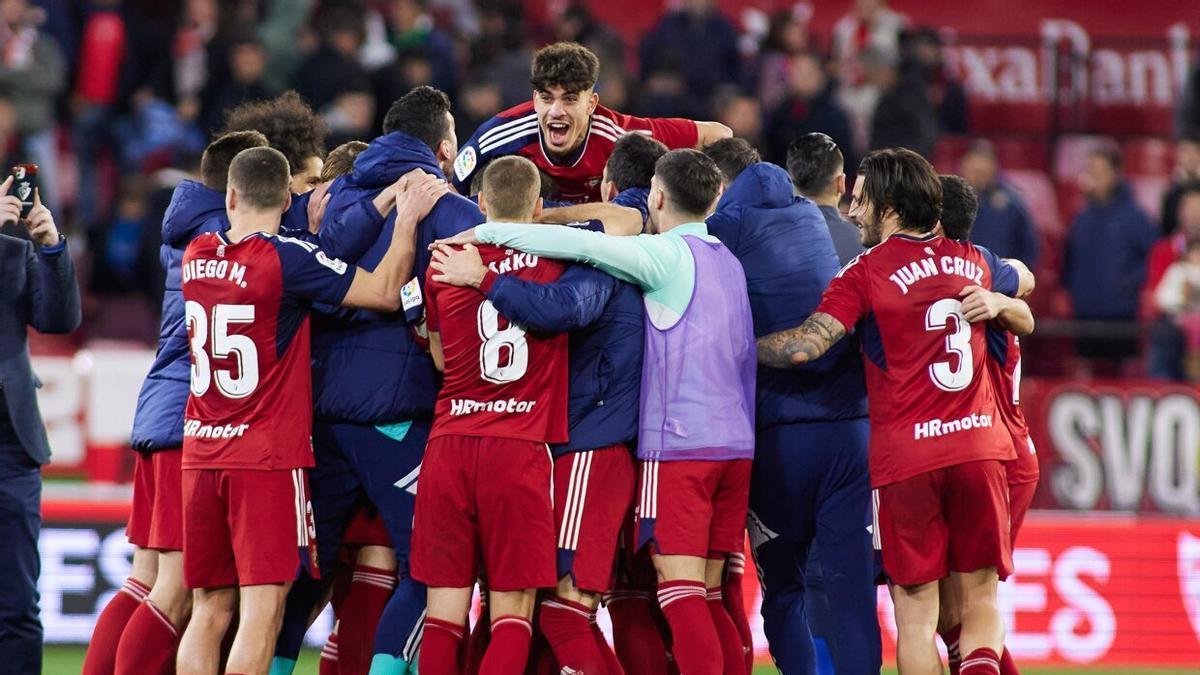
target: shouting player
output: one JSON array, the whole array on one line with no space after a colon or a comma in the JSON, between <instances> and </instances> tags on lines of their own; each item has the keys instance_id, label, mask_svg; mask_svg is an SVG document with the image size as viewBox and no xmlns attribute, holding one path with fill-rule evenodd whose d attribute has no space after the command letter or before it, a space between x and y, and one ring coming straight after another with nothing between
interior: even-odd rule
<instances>
[{"instance_id":1,"label":"shouting player","mask_svg":"<svg viewBox=\"0 0 1200 675\"><path fill-rule=\"evenodd\" d=\"M480 126L458 154L454 164L454 186L465 195L475 173L496 157L515 154L528 158L553 179L557 187L555 201L570 202L599 201L603 169L616 141L627 132L646 133L672 149L700 147L732 135L730 128L716 122L698 122L676 118L640 118L622 114L599 105L599 96L594 89L599 76L599 60L593 52L577 43L561 42L546 46L534 54L531 67L532 101L502 112Z\"/></svg>"},{"instance_id":2,"label":"shouting player","mask_svg":"<svg viewBox=\"0 0 1200 675\"><path fill-rule=\"evenodd\" d=\"M893 591L898 629L898 667L906 675L941 672L935 637L939 607L938 581L948 575L964 605L961 638L964 675L997 673L1004 630L996 603L997 581L1011 573L1008 500L1003 463L1014 458L1011 440L998 415L994 391L985 371L985 328L986 306L978 288L1016 295L1020 280L1017 271L983 249L935 235L943 189L927 160L904 148L872 152L860 163L850 214L862 230L867 251L848 264L831 283L814 313L799 326L759 338L759 361L775 368L814 361L856 326L862 337L871 425L870 469L877 507L876 529L887 573L897 585Z\"/></svg>"},{"instance_id":3,"label":"shouting player","mask_svg":"<svg viewBox=\"0 0 1200 675\"><path fill-rule=\"evenodd\" d=\"M313 301L393 312L399 306L400 288L411 267L413 228L447 188L435 178L415 179L400 196L392 246L376 272L367 272L326 256L317 246L275 235L290 201L288 161L271 148L254 148L240 152L230 165L225 203L231 229L202 235L189 244L182 265L183 292L191 353L191 390L183 423L183 540L185 582L195 590L193 616L182 638L177 663L178 672L212 674L218 671L221 641L236 609L239 621L226 669L231 673L263 673L268 667L287 589L299 569L298 552L308 548L314 532L306 494L305 468L311 467L311 392L308 311Z\"/></svg>"},{"instance_id":4,"label":"shouting player","mask_svg":"<svg viewBox=\"0 0 1200 675\"><path fill-rule=\"evenodd\" d=\"M750 496L750 536L763 586L762 617L772 656L784 673L814 673L819 662L830 661L834 672L877 673L882 658L875 600L874 555L870 533L871 499L867 462L869 430L863 365L852 345L843 345L816 365L803 369L760 368L758 378L756 451ZM790 176L778 166L759 162L758 153L744 139L721 140L705 149L721 168L728 185L707 225L744 265L756 335L761 336L795 325L813 311L840 266L826 223L816 204L794 195ZM823 625L827 654L818 649L809 624ZM824 593L812 593L809 584L816 581ZM814 568L823 573L815 580L808 573ZM737 584L726 584L727 590L736 592Z\"/></svg>"},{"instance_id":5,"label":"shouting player","mask_svg":"<svg viewBox=\"0 0 1200 675\"><path fill-rule=\"evenodd\" d=\"M711 211L721 190L721 174L712 160L696 150L675 150L658 159L649 195L650 235L615 237L574 228L488 223L457 239L514 247L537 255L583 261L642 288L646 310L638 447L642 470L639 498L639 547L650 544L659 579L658 599L672 632L674 659L684 674L744 671L741 641L725 652L719 635L738 634L719 596L726 556L742 550L754 440L755 363L752 327L744 274L735 257L705 229L704 217Z\"/></svg>"},{"instance_id":6,"label":"shouting player","mask_svg":"<svg viewBox=\"0 0 1200 675\"><path fill-rule=\"evenodd\" d=\"M181 454L184 412L188 396L188 347L181 284L181 263L186 246L198 235L221 228L225 212L225 191L229 165L241 150L268 145L267 139L255 130L228 133L208 144L201 158L200 181L184 180L175 189L163 220L160 258L166 272L158 352L139 393L132 432L132 446L138 453L135 465L133 502L126 536L135 547L131 575L98 617L82 670L84 675L110 675L114 673L169 673L189 610L191 597L183 581L182 538Z\"/></svg>"},{"instance_id":7,"label":"shouting player","mask_svg":"<svg viewBox=\"0 0 1200 675\"><path fill-rule=\"evenodd\" d=\"M977 289L976 293L990 293L986 298L988 306L987 342L988 346L987 372L996 391L999 416L1012 438L1017 458L1005 464L1008 485L1011 539L1014 548L1017 535L1033 498L1040 472L1036 454L1026 421L1019 407L1019 389L1021 358L1019 336L1030 335L1034 326L1033 316L1024 301ZM943 202L940 226L945 237L961 241L968 241L977 210L977 201L973 188L961 177L944 175L940 177L943 190ZM941 600L938 631L947 646L951 675L958 675L962 661L958 643L960 630L961 613L953 584L943 583L940 590ZM1014 675L1018 673L1010 652L1006 647L1000 655L1000 675Z\"/></svg>"},{"instance_id":8,"label":"shouting player","mask_svg":"<svg viewBox=\"0 0 1200 675\"><path fill-rule=\"evenodd\" d=\"M507 318L477 289L456 287L430 281L426 308L431 352L446 373L423 463L414 524L412 568L413 576L430 587L419 668L427 675L460 673L459 656L476 575L481 567L488 584L491 635L480 673L520 673L524 670L530 646L536 590L556 585L552 457L547 444L567 442L567 336L531 333ZM491 162L484 174L479 206L490 221L530 222L540 214L539 177L535 165L520 157L506 157ZM561 276L562 264L510 249L480 246L479 253L493 275L512 275L520 279L549 283Z\"/></svg>"}]
</instances>

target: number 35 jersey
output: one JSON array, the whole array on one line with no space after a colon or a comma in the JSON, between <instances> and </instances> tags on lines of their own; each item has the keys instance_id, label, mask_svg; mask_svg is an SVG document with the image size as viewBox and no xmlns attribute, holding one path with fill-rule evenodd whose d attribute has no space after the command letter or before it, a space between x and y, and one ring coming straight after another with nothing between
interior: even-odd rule
<instances>
[{"instance_id":1,"label":"number 35 jersey","mask_svg":"<svg viewBox=\"0 0 1200 675\"><path fill-rule=\"evenodd\" d=\"M1012 439L998 414L994 390L986 369L986 322L971 324L963 316L960 292L971 284L1012 296L1017 292L1018 272L985 249L942 237L895 235L849 262L830 283L816 311L831 315L849 330L857 326L864 355L871 427L870 468L873 487L879 487L943 467L984 459L1006 460L1014 458Z\"/></svg>"},{"instance_id":2,"label":"number 35 jersey","mask_svg":"<svg viewBox=\"0 0 1200 675\"><path fill-rule=\"evenodd\" d=\"M439 332L445 361L444 382L438 398L430 438L448 435L506 438L545 443L559 443L567 441L567 334L551 335L532 333L501 315L483 293L496 275L510 275L543 284L558 279L564 268L562 263L511 249L482 245L477 248L489 271L482 290L450 286L432 280L437 273L431 266L427 274L427 299L426 316L429 330Z\"/></svg>"},{"instance_id":3,"label":"number 35 jersey","mask_svg":"<svg viewBox=\"0 0 1200 675\"><path fill-rule=\"evenodd\" d=\"M258 233L232 244L223 233L207 233L189 244L182 262L182 284L191 357L191 388L184 419L183 469L283 469L313 466L311 441L312 401L309 313L312 302L340 305L349 289L357 269L327 256L313 244L289 238Z\"/></svg>"}]
</instances>

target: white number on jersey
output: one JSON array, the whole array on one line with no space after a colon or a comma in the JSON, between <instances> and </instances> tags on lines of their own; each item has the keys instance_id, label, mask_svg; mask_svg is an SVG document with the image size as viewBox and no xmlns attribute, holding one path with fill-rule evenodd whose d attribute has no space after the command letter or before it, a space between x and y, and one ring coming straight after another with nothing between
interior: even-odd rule
<instances>
[{"instance_id":1,"label":"white number on jersey","mask_svg":"<svg viewBox=\"0 0 1200 675\"><path fill-rule=\"evenodd\" d=\"M528 348L525 332L521 327L510 322L508 327L499 329L499 313L490 301L486 300L480 304L477 314L477 323L479 335L483 342L479 349L481 376L484 380L499 384L511 382L521 379L526 373L528 366Z\"/></svg>"},{"instance_id":2,"label":"white number on jersey","mask_svg":"<svg viewBox=\"0 0 1200 675\"><path fill-rule=\"evenodd\" d=\"M229 333L229 324L246 324L254 322L254 306L218 304L213 309L211 328L211 353L214 358L233 358L237 360L236 378L233 370L220 369L214 373L218 390L227 398L238 399L248 396L255 391L259 382L259 373L257 349L250 336ZM209 353L205 348L210 336L209 324L203 306L194 301L188 301L185 305L186 320L191 332L190 346L192 355L191 376L191 393L196 396L202 396L209 390L214 378Z\"/></svg>"},{"instance_id":3,"label":"white number on jersey","mask_svg":"<svg viewBox=\"0 0 1200 675\"><path fill-rule=\"evenodd\" d=\"M963 391L971 382L973 377L973 361L971 343L971 327L961 312L961 304L958 300L946 298L935 302L928 308L925 319L926 331L943 331L949 327L949 321L954 320L953 332L948 334L945 339L945 347L947 352L958 356L958 368L953 368L950 360L934 362L928 366L929 374L935 385L941 389L951 392Z\"/></svg>"}]
</instances>

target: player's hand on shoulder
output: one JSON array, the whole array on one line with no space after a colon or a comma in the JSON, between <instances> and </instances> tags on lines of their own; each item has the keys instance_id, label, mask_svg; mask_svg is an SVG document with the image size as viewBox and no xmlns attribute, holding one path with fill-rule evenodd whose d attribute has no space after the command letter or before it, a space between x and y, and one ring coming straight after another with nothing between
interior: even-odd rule
<instances>
[{"instance_id":1,"label":"player's hand on shoulder","mask_svg":"<svg viewBox=\"0 0 1200 675\"><path fill-rule=\"evenodd\" d=\"M428 246L430 251L434 251L444 246L464 246L468 244L475 245L480 243L476 236L475 228L471 228L449 238L437 240Z\"/></svg>"},{"instance_id":2,"label":"player's hand on shoulder","mask_svg":"<svg viewBox=\"0 0 1200 675\"><path fill-rule=\"evenodd\" d=\"M0 224L6 224L12 222L16 222L20 219L21 205L21 201L17 196L9 194L13 181L11 174L3 183L0 183Z\"/></svg>"},{"instance_id":3,"label":"player's hand on shoulder","mask_svg":"<svg viewBox=\"0 0 1200 675\"><path fill-rule=\"evenodd\" d=\"M408 179L396 194L397 222L414 225L422 219L429 213L440 198L449 193L448 182L433 175L416 170L420 175L407 174L400 180Z\"/></svg>"},{"instance_id":4,"label":"player's hand on shoulder","mask_svg":"<svg viewBox=\"0 0 1200 675\"><path fill-rule=\"evenodd\" d=\"M1003 299L1000 295L976 285L968 285L960 292L959 297L963 299L961 305L961 310L965 319L972 323L991 320L997 317L1003 308Z\"/></svg>"},{"instance_id":5,"label":"player's hand on shoulder","mask_svg":"<svg viewBox=\"0 0 1200 675\"><path fill-rule=\"evenodd\" d=\"M331 196L328 191L331 183L323 182L315 187L310 195L308 204L306 209L307 213L308 229L310 233L317 234L318 232Z\"/></svg>"},{"instance_id":6,"label":"player's hand on shoulder","mask_svg":"<svg viewBox=\"0 0 1200 675\"><path fill-rule=\"evenodd\" d=\"M486 275L487 269L477 248L472 243L466 243L459 250L447 245L438 246L434 251L430 265L436 273L431 277L435 281L456 286L467 286L478 288Z\"/></svg>"}]
</instances>

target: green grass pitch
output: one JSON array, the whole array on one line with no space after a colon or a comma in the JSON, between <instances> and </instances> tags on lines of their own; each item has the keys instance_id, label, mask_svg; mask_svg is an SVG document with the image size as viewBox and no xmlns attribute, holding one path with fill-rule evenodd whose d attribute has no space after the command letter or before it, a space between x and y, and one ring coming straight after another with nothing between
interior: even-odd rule
<instances>
[{"instance_id":1,"label":"green grass pitch","mask_svg":"<svg viewBox=\"0 0 1200 675\"><path fill-rule=\"evenodd\" d=\"M45 647L43 675L77 675L81 669L86 646L63 646L54 645ZM1091 669L1087 668L1071 669L1021 668L1023 675L1190 675L1196 671L1164 669ZM318 652L314 650L306 650L302 655L295 672L296 675L316 675L317 671ZM755 669L755 675L773 675L778 672L770 666L760 666ZM885 675L895 675L895 671L891 669L884 669Z\"/></svg>"}]
</instances>

